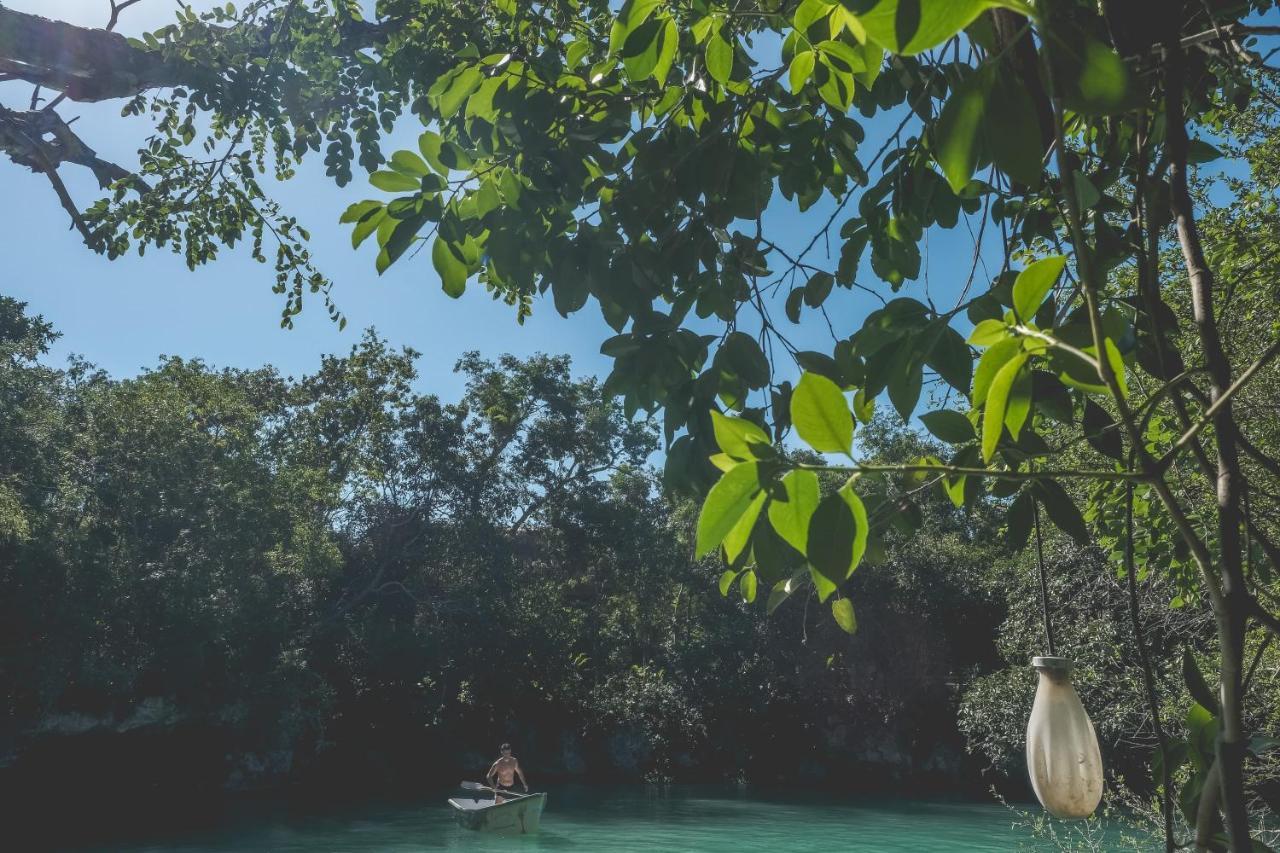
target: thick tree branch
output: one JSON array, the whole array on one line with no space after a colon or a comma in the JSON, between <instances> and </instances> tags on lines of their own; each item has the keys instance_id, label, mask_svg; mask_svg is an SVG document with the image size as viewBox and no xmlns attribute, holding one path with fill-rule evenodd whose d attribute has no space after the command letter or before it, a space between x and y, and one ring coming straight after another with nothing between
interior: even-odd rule
<instances>
[{"instance_id":1,"label":"thick tree branch","mask_svg":"<svg viewBox=\"0 0 1280 853\"><path fill-rule=\"evenodd\" d=\"M82 27L0 7L0 77L25 81L64 93L72 101L89 102L131 97L148 90L185 85L196 86L209 80L210 72L192 64L169 61L160 52L132 46L122 35L106 29ZM342 23L343 47L350 50L375 46L385 38L387 25L349 20ZM252 43L255 38L261 42L261 55L270 50L271 30L268 25L255 30L246 29L238 34ZM235 30L209 27L227 36ZM117 3L116 13L129 4Z\"/></svg>"},{"instance_id":2,"label":"thick tree branch","mask_svg":"<svg viewBox=\"0 0 1280 853\"><path fill-rule=\"evenodd\" d=\"M179 85L188 82L182 66L165 61L159 53L133 47L122 35L103 29L80 27L34 15L0 7L0 70L20 79L65 93L73 101L95 101L132 96L148 89Z\"/></svg>"},{"instance_id":3,"label":"thick tree branch","mask_svg":"<svg viewBox=\"0 0 1280 853\"><path fill-rule=\"evenodd\" d=\"M118 181L127 180L143 191L147 186L133 173L116 164L98 157L95 151L87 145L55 111L46 108L27 112L7 111L0 115L0 150L14 162L40 172L45 172L49 166L56 169L65 163L80 165L91 170L101 188L105 189Z\"/></svg>"},{"instance_id":4,"label":"thick tree branch","mask_svg":"<svg viewBox=\"0 0 1280 853\"><path fill-rule=\"evenodd\" d=\"M30 136L22 123L13 118L14 114L0 106L0 150L21 152L22 160L10 153L11 158L23 163L36 172L46 174L61 204L71 218L72 224L80 233L86 244L92 244L92 235L58 173L56 164L50 160L42 143Z\"/></svg>"}]
</instances>

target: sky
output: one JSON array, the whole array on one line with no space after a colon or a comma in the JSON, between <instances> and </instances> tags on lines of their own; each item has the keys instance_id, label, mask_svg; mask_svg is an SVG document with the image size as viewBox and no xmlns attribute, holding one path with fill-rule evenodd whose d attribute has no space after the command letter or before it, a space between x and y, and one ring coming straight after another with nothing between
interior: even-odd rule
<instances>
[{"instance_id":1,"label":"sky","mask_svg":"<svg viewBox=\"0 0 1280 853\"><path fill-rule=\"evenodd\" d=\"M322 354L347 352L371 326L392 344L421 351L419 390L455 399L463 383L451 370L459 355L471 349L493 358L501 354L568 353L578 374L608 375L612 363L598 352L601 342L615 333L602 320L594 302L568 319L559 317L549 299L536 301L532 318L518 326L513 308L493 300L474 280L459 301L444 295L427 253L401 260L380 277L374 272L374 240L353 252L349 226L338 224L338 216L351 201L380 196L360 175L342 190L324 175L320 156L311 155L291 181L264 185L312 234L311 246L317 266L334 281L333 297L349 322L341 332L315 297L289 331L279 327L281 297L271 292L274 270L253 261L244 247L222 251L218 261L189 272L180 256L152 250L111 261L85 248L44 177L0 161L0 229L4 261L0 268L0 293L23 301L63 333L47 360L61 364L74 353L122 378L156 365L161 355L198 357L217 367L254 367L272 363L285 375L298 376L316 369ZM102 157L129 167L151 126L146 117L121 118L119 102L62 105L63 118L79 117L76 130ZM974 249L963 225L951 233L932 232L921 279L901 292L921 299L925 286L942 307L967 275ZM766 227L785 247L802 248L832 209L827 201L803 214L777 196L766 217ZM7 7L87 26L102 26L109 12L107 0L4 0ZM847 337L877 305L868 295L837 289L826 305L838 332ZM135 36L172 21L174 5L166 0L145 0L123 12L119 32ZM87 170L69 165L60 172L82 209L102 195ZM801 347L831 352L832 338L820 317L812 316L790 336ZM32 89L27 84L0 83L0 105L25 109ZM868 160L888 131L882 122L871 121L862 159ZM411 148L420 129L412 117L401 120L393 137ZM858 280L873 280L867 268ZM786 325L780 304L775 314Z\"/></svg>"}]
</instances>

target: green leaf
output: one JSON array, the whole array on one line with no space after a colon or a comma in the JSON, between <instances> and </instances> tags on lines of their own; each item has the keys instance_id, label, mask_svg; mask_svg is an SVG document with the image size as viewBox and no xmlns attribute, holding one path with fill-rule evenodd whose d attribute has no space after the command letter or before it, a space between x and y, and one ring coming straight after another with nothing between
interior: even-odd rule
<instances>
[{"instance_id":1,"label":"green leaf","mask_svg":"<svg viewBox=\"0 0 1280 853\"><path fill-rule=\"evenodd\" d=\"M814 46L817 51L834 61L842 70L852 73L864 70L865 66L865 59L862 53L855 47L843 42L831 40L823 40Z\"/></svg>"},{"instance_id":2,"label":"green leaf","mask_svg":"<svg viewBox=\"0 0 1280 853\"><path fill-rule=\"evenodd\" d=\"M923 376L922 365L912 358L896 365L887 387L889 398L905 424L908 422L917 403L922 389Z\"/></svg>"},{"instance_id":3,"label":"green leaf","mask_svg":"<svg viewBox=\"0 0 1280 853\"><path fill-rule=\"evenodd\" d=\"M979 347L988 347L1008 338L1011 334L1008 327L1002 320L986 319L978 323L968 338L967 343Z\"/></svg>"},{"instance_id":4,"label":"green leaf","mask_svg":"<svg viewBox=\"0 0 1280 853\"><path fill-rule=\"evenodd\" d=\"M675 59L679 42L678 30L674 20L668 16L663 26L657 60L652 73L653 78L660 84L664 85Z\"/></svg>"},{"instance_id":5,"label":"green leaf","mask_svg":"<svg viewBox=\"0 0 1280 853\"><path fill-rule=\"evenodd\" d=\"M696 538L696 556L700 558L714 550L721 544L761 491L758 464L754 462L744 462L734 467L724 474L709 491L700 512Z\"/></svg>"},{"instance_id":6,"label":"green leaf","mask_svg":"<svg viewBox=\"0 0 1280 853\"><path fill-rule=\"evenodd\" d=\"M1039 187L1042 178L1045 148L1034 104L1029 93L1017 74L1010 72L1007 64L996 65L991 91L988 98L983 131L983 139L995 165L1016 181L1032 188Z\"/></svg>"},{"instance_id":7,"label":"green leaf","mask_svg":"<svg viewBox=\"0 0 1280 853\"><path fill-rule=\"evenodd\" d=\"M833 584L839 584L849 577L860 563L866 548L868 523L865 508L850 486L846 485L837 492L822 499L810 519L806 555L810 563L817 572Z\"/></svg>"},{"instance_id":8,"label":"green leaf","mask_svg":"<svg viewBox=\"0 0 1280 853\"><path fill-rule=\"evenodd\" d=\"M1021 370L1017 375L1012 385L1006 401L1004 422L1014 440L1017 441L1030 413L1032 398L1032 378L1029 370Z\"/></svg>"},{"instance_id":9,"label":"green leaf","mask_svg":"<svg viewBox=\"0 0 1280 853\"><path fill-rule=\"evenodd\" d=\"M339 223L355 223L360 221L375 211L384 207L383 203L375 200L363 200L365 201L356 202L347 207L339 219Z\"/></svg>"},{"instance_id":10,"label":"green leaf","mask_svg":"<svg viewBox=\"0 0 1280 853\"><path fill-rule=\"evenodd\" d=\"M1081 172L1077 171L1072 174L1072 182L1076 195L1078 205L1082 211L1087 211L1093 208L1101 199L1101 195L1090 179Z\"/></svg>"},{"instance_id":11,"label":"green leaf","mask_svg":"<svg viewBox=\"0 0 1280 853\"><path fill-rule=\"evenodd\" d=\"M1207 682L1199 669L1194 657L1189 650L1184 648L1182 658L1182 673L1190 694L1195 701L1212 715L1216 716L1218 712L1218 697L1215 691L1211 690Z\"/></svg>"},{"instance_id":12,"label":"green leaf","mask_svg":"<svg viewBox=\"0 0 1280 853\"><path fill-rule=\"evenodd\" d=\"M806 470L793 470L783 477L781 484L786 497L778 496L770 502L767 512L769 520L779 536L801 554L806 553L810 520L820 501L819 479L816 473Z\"/></svg>"},{"instance_id":13,"label":"green leaf","mask_svg":"<svg viewBox=\"0 0 1280 853\"><path fill-rule=\"evenodd\" d=\"M382 273L391 264L400 258L410 245L416 241L418 232L426 220L423 216L417 215L401 219L387 219L394 225L388 230L380 227L378 231L378 241L382 250L379 255L376 265L378 272ZM392 206L388 206L389 213Z\"/></svg>"},{"instance_id":14,"label":"green leaf","mask_svg":"<svg viewBox=\"0 0 1280 853\"><path fill-rule=\"evenodd\" d=\"M418 191L422 185L420 178L407 175L394 171L385 170L374 172L369 179L370 184L379 189L389 192Z\"/></svg>"},{"instance_id":15,"label":"green leaf","mask_svg":"<svg viewBox=\"0 0 1280 853\"><path fill-rule=\"evenodd\" d=\"M574 68L591 52L592 46L591 40L583 39L576 39L567 46L566 53L566 66L569 68Z\"/></svg>"},{"instance_id":16,"label":"green leaf","mask_svg":"<svg viewBox=\"0 0 1280 853\"><path fill-rule=\"evenodd\" d=\"M792 575L803 562L803 554L793 548L778 535L769 521L762 519L754 526L751 541L751 557L755 564L755 570L761 583L771 585L781 578ZM765 505L770 508L777 499L776 490L770 490L771 500Z\"/></svg>"},{"instance_id":17,"label":"green leaf","mask_svg":"<svg viewBox=\"0 0 1280 853\"><path fill-rule=\"evenodd\" d=\"M481 85L484 81L484 75L476 68L472 66L467 66L450 75L446 75L441 82L448 80L447 86L439 94L436 100L436 106L442 118L447 119L453 116L461 106ZM436 91L436 87L432 86L432 92Z\"/></svg>"},{"instance_id":18,"label":"green leaf","mask_svg":"<svg viewBox=\"0 0 1280 853\"><path fill-rule=\"evenodd\" d=\"M714 409L711 413L714 434L718 445L723 452L738 460L748 460L757 457L750 445L762 445L769 448L771 442L767 433L753 422L744 418L726 416Z\"/></svg>"},{"instance_id":19,"label":"green leaf","mask_svg":"<svg viewBox=\"0 0 1280 853\"><path fill-rule=\"evenodd\" d=\"M809 28L818 21L827 17L834 7L834 3L823 0L803 0L797 7L792 20L793 26L802 35L806 35Z\"/></svg>"},{"instance_id":20,"label":"green leaf","mask_svg":"<svg viewBox=\"0 0 1280 853\"><path fill-rule=\"evenodd\" d=\"M368 211L356 224L352 233L352 249L358 248L370 234L371 234L388 218L386 208L380 205L377 209Z\"/></svg>"},{"instance_id":21,"label":"green leaf","mask_svg":"<svg viewBox=\"0 0 1280 853\"><path fill-rule=\"evenodd\" d=\"M801 438L815 451L851 454L854 428L853 420L848 404L840 388L828 378L807 371L802 376L792 395L790 409L792 422Z\"/></svg>"},{"instance_id":22,"label":"green leaf","mask_svg":"<svg viewBox=\"0 0 1280 853\"><path fill-rule=\"evenodd\" d=\"M1018 319L1024 324L1031 322L1040 306L1053 287L1065 267L1066 259L1062 256L1051 256L1032 263L1018 274L1013 286L1013 308Z\"/></svg>"},{"instance_id":23,"label":"green leaf","mask_svg":"<svg viewBox=\"0 0 1280 853\"><path fill-rule=\"evenodd\" d=\"M1038 480L1033 486L1035 494L1045 508L1050 520L1058 527L1074 539L1082 547L1089 545L1091 538L1085 520L1073 501L1060 484L1051 480Z\"/></svg>"},{"instance_id":24,"label":"green leaf","mask_svg":"<svg viewBox=\"0 0 1280 853\"><path fill-rule=\"evenodd\" d=\"M436 172L443 176L448 176L452 170L463 170L470 169L473 164L470 158L454 143L443 139L437 134L431 131L426 131L419 136L418 144L419 150L426 161Z\"/></svg>"},{"instance_id":25,"label":"green leaf","mask_svg":"<svg viewBox=\"0 0 1280 853\"><path fill-rule=\"evenodd\" d=\"M696 44L701 44L706 40L712 29L717 23L716 16L712 15L706 15L698 20L691 29Z\"/></svg>"},{"instance_id":26,"label":"green leaf","mask_svg":"<svg viewBox=\"0 0 1280 853\"><path fill-rule=\"evenodd\" d=\"M722 541L727 562L735 564L749 542L761 509L767 497L765 492L760 491L751 501L736 523Z\"/></svg>"},{"instance_id":27,"label":"green leaf","mask_svg":"<svg viewBox=\"0 0 1280 853\"><path fill-rule=\"evenodd\" d=\"M716 362L718 367L726 367L753 388L760 388L768 384L770 377L770 365L759 344L754 338L742 332L735 331L728 335L717 354Z\"/></svg>"},{"instance_id":28,"label":"green leaf","mask_svg":"<svg viewBox=\"0 0 1280 853\"><path fill-rule=\"evenodd\" d=\"M1104 338L1104 346L1106 357L1117 382L1122 397L1128 398L1128 390L1125 367L1122 356L1115 342L1110 338Z\"/></svg>"},{"instance_id":29,"label":"green leaf","mask_svg":"<svg viewBox=\"0 0 1280 853\"><path fill-rule=\"evenodd\" d=\"M738 572L733 570L727 570L721 574L718 582L718 586L721 596L726 598L733 583L738 576Z\"/></svg>"},{"instance_id":30,"label":"green leaf","mask_svg":"<svg viewBox=\"0 0 1280 853\"><path fill-rule=\"evenodd\" d=\"M836 622L842 630L851 635L857 631L857 623L851 600L847 598L841 598L832 601L832 613Z\"/></svg>"},{"instance_id":31,"label":"green leaf","mask_svg":"<svg viewBox=\"0 0 1280 853\"><path fill-rule=\"evenodd\" d=\"M801 319L801 310L805 293L805 288L801 287L797 287L789 293L786 299L784 308L787 318L794 324L799 324Z\"/></svg>"},{"instance_id":32,"label":"green leaf","mask_svg":"<svg viewBox=\"0 0 1280 853\"><path fill-rule=\"evenodd\" d=\"M976 439L976 434L973 425L967 417L959 412L951 410L940 410L921 414L920 419L928 431L941 440L953 444L960 444Z\"/></svg>"},{"instance_id":33,"label":"green leaf","mask_svg":"<svg viewBox=\"0 0 1280 853\"><path fill-rule=\"evenodd\" d=\"M833 287L834 283L834 278L831 274L819 271L813 274L807 282L804 288L804 303L810 307L816 308L823 304Z\"/></svg>"},{"instance_id":34,"label":"green leaf","mask_svg":"<svg viewBox=\"0 0 1280 853\"><path fill-rule=\"evenodd\" d=\"M431 172L423 159L413 152L406 150L395 151L390 160L390 165L394 170L417 180Z\"/></svg>"},{"instance_id":35,"label":"green leaf","mask_svg":"<svg viewBox=\"0 0 1280 853\"><path fill-rule=\"evenodd\" d=\"M609 43L610 54L616 54L620 53L631 33L647 21L653 13L661 4L661 0L628 0L623 5L611 28Z\"/></svg>"},{"instance_id":36,"label":"green leaf","mask_svg":"<svg viewBox=\"0 0 1280 853\"><path fill-rule=\"evenodd\" d=\"M1020 492L1009 506L1006 516L1006 542L1013 551L1020 551L1027 545L1034 522L1034 499L1029 491L1024 490Z\"/></svg>"},{"instance_id":37,"label":"green leaf","mask_svg":"<svg viewBox=\"0 0 1280 853\"><path fill-rule=\"evenodd\" d=\"M954 329L946 325L935 339L926 359L926 365L936 372L941 378L954 388L964 394L969 392L972 380L974 363L972 353L964 338ZM934 322L946 323L945 319Z\"/></svg>"},{"instance_id":38,"label":"green leaf","mask_svg":"<svg viewBox=\"0 0 1280 853\"><path fill-rule=\"evenodd\" d=\"M794 578L777 582L772 589L766 603L766 611L768 615L772 615L776 609L798 589L799 585Z\"/></svg>"},{"instance_id":39,"label":"green leaf","mask_svg":"<svg viewBox=\"0 0 1280 853\"><path fill-rule=\"evenodd\" d=\"M809 567L811 580L814 584L820 602L825 602L837 588L836 584L829 580L821 574L812 566Z\"/></svg>"},{"instance_id":40,"label":"green leaf","mask_svg":"<svg viewBox=\"0 0 1280 853\"><path fill-rule=\"evenodd\" d=\"M454 252L445 239L437 235L432 250L432 258L433 264L441 280L442 288L446 294L454 298L460 297L464 291L468 275L468 267Z\"/></svg>"},{"instance_id":41,"label":"green leaf","mask_svg":"<svg viewBox=\"0 0 1280 853\"><path fill-rule=\"evenodd\" d=\"M957 35L985 10L994 7L1012 8L1024 15L1033 16L1033 12L1027 4L1013 0L880 0L857 16L865 30L868 38L892 53L912 55L932 48Z\"/></svg>"},{"instance_id":42,"label":"green leaf","mask_svg":"<svg viewBox=\"0 0 1280 853\"><path fill-rule=\"evenodd\" d=\"M993 345L984 352L975 371L971 399L974 406L978 406L985 402L990 386L998 371L1011 359L1021 352L1021 341L1016 338L1006 338Z\"/></svg>"},{"instance_id":43,"label":"green leaf","mask_svg":"<svg viewBox=\"0 0 1280 853\"><path fill-rule=\"evenodd\" d=\"M1212 763L1212 758L1216 750L1216 743L1219 726L1219 722L1215 713L1198 702L1194 702L1187 712L1185 723L1191 735L1190 742L1198 754L1204 770ZM1215 700L1213 707L1218 707Z\"/></svg>"},{"instance_id":44,"label":"green leaf","mask_svg":"<svg viewBox=\"0 0 1280 853\"><path fill-rule=\"evenodd\" d=\"M1075 38L1060 39L1053 46L1052 55L1057 57L1058 77L1063 83L1063 99L1066 106L1075 111L1086 114L1112 114L1125 111L1132 106L1134 89L1128 68L1118 53L1087 33Z\"/></svg>"},{"instance_id":45,"label":"green leaf","mask_svg":"<svg viewBox=\"0 0 1280 853\"><path fill-rule=\"evenodd\" d=\"M967 475L963 475L954 477L948 475L943 477L940 484L944 493L956 508L963 508L965 501L965 496Z\"/></svg>"},{"instance_id":46,"label":"green leaf","mask_svg":"<svg viewBox=\"0 0 1280 853\"><path fill-rule=\"evenodd\" d=\"M755 602L757 594L757 577L754 571L748 570L742 574L740 582L740 591L743 599L748 605Z\"/></svg>"},{"instance_id":47,"label":"green leaf","mask_svg":"<svg viewBox=\"0 0 1280 853\"><path fill-rule=\"evenodd\" d=\"M1191 164L1202 164L1218 159L1223 156L1221 151L1213 145L1199 138L1189 140L1187 162Z\"/></svg>"},{"instance_id":48,"label":"green leaf","mask_svg":"<svg viewBox=\"0 0 1280 853\"><path fill-rule=\"evenodd\" d=\"M713 32L708 40L705 53L707 71L713 79L722 84L729 82L732 72L734 53L733 44L722 37L719 32Z\"/></svg>"},{"instance_id":49,"label":"green leaf","mask_svg":"<svg viewBox=\"0 0 1280 853\"><path fill-rule=\"evenodd\" d=\"M833 64L824 54L820 56L821 65L827 72L826 80L818 87L819 94L827 104L838 112L843 113L848 111L851 105L855 87L854 77L851 73L840 68Z\"/></svg>"},{"instance_id":50,"label":"green leaf","mask_svg":"<svg viewBox=\"0 0 1280 853\"><path fill-rule=\"evenodd\" d=\"M865 424L870 423L874 415L875 400L867 395L865 391L860 389L855 393L853 403L853 410L855 415L859 421Z\"/></svg>"},{"instance_id":51,"label":"green leaf","mask_svg":"<svg viewBox=\"0 0 1280 853\"><path fill-rule=\"evenodd\" d=\"M811 50L797 52L790 64L788 78L791 92L796 95L802 90L812 75L816 59L816 53Z\"/></svg>"},{"instance_id":52,"label":"green leaf","mask_svg":"<svg viewBox=\"0 0 1280 853\"><path fill-rule=\"evenodd\" d=\"M982 443L982 459L988 464L994 455L1004 428L1006 407L1014 382L1028 357L1025 353L1018 353L1001 367L994 377L986 397L983 418Z\"/></svg>"},{"instance_id":53,"label":"green leaf","mask_svg":"<svg viewBox=\"0 0 1280 853\"><path fill-rule=\"evenodd\" d=\"M953 89L937 120L935 142L936 158L953 192L960 193L971 180L980 157L980 137L988 93L988 76L981 72L970 75Z\"/></svg>"},{"instance_id":54,"label":"green leaf","mask_svg":"<svg viewBox=\"0 0 1280 853\"><path fill-rule=\"evenodd\" d=\"M1092 400L1086 399L1082 420L1084 436L1091 446L1100 453L1118 461L1123 461L1124 456L1123 443L1117 424L1108 412Z\"/></svg>"}]
</instances>

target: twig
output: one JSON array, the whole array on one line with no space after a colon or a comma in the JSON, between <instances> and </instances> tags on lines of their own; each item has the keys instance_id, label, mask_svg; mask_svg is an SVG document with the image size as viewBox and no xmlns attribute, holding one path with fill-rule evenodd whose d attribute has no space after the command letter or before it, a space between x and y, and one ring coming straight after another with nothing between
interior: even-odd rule
<instances>
[{"instance_id":1,"label":"twig","mask_svg":"<svg viewBox=\"0 0 1280 853\"><path fill-rule=\"evenodd\" d=\"M1230 401L1235 394L1260 370L1280 352L1280 339L1278 339L1233 382L1204 413L1200 419L1178 439L1174 446L1161 457L1157 464L1163 469L1168 466L1176 455L1190 443L1218 414Z\"/></svg>"}]
</instances>

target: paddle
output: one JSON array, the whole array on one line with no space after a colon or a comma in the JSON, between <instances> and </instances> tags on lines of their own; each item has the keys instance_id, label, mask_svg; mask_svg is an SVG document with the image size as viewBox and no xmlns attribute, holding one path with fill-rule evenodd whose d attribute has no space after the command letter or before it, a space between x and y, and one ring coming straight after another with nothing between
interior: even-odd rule
<instances>
[{"instance_id":1,"label":"paddle","mask_svg":"<svg viewBox=\"0 0 1280 853\"><path fill-rule=\"evenodd\" d=\"M523 798L533 795L529 793L519 793L512 791L498 791L488 786L476 782L462 781L459 786L464 790L473 791L483 791L492 793L496 796Z\"/></svg>"}]
</instances>

